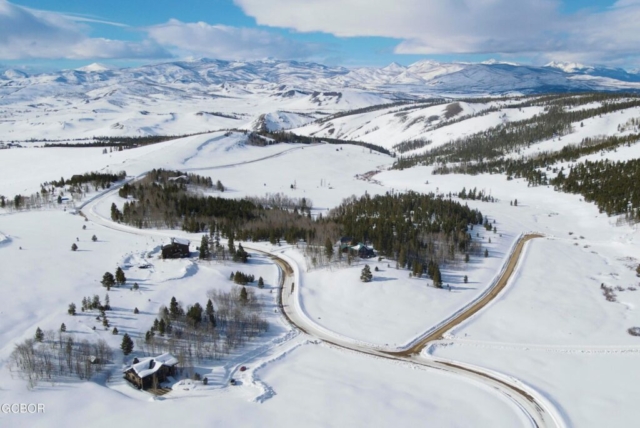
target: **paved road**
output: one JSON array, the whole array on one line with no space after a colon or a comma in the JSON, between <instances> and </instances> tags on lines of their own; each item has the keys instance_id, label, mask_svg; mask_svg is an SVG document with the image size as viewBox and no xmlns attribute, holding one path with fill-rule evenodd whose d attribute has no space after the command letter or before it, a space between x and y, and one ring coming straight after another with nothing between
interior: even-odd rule
<instances>
[{"instance_id":1,"label":"paved road","mask_svg":"<svg viewBox=\"0 0 640 428\"><path fill-rule=\"evenodd\" d=\"M459 363L422 357L420 353L430 342L441 338L442 334L466 320L490 303L506 286L517 265L520 256L527 242L542 235L532 234L523 236L519 241L500 277L491 290L463 311L435 330L428 333L409 349L400 351L382 351L369 346L342 339L314 323L302 313L295 300L295 296L297 283L293 269L289 262L274 254L270 254L272 258L281 269L281 304L282 312L291 324L307 334L334 346L382 358L415 364L456 374L491 387L511 400L525 415L533 427L564 427L564 423L548 402L534 392L527 390L512 379L482 368Z\"/></svg>"}]
</instances>

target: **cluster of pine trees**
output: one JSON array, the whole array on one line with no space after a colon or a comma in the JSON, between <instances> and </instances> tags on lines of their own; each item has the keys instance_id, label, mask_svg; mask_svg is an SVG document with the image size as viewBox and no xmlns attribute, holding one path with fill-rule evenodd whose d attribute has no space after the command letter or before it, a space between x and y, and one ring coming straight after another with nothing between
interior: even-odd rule
<instances>
[{"instance_id":1,"label":"cluster of pine trees","mask_svg":"<svg viewBox=\"0 0 640 428\"><path fill-rule=\"evenodd\" d=\"M571 131L572 125L592 117L640 106L640 98L636 95L627 100L620 100L616 98L607 102L603 101L601 107L579 110L565 110L564 106L556 104L545 106L546 111L533 117L519 121L509 122L469 136L461 138L434 149L424 154L400 159L394 164L394 168L401 169L417 165L431 165L437 163L464 162L480 162L484 160L497 158L531 145L536 142L565 135Z\"/></svg>"},{"instance_id":2,"label":"cluster of pine trees","mask_svg":"<svg viewBox=\"0 0 640 428\"><path fill-rule=\"evenodd\" d=\"M434 168L433 174L448 174L452 173L476 175L484 173L497 174L505 174L508 180L515 178L523 178L527 180L530 186L547 185L549 182L546 171L558 173L560 169L553 167L557 162L577 161L580 157L595 153L601 153L613 151L622 146L630 146L640 141L640 134L632 134L625 136L616 136L596 138L585 138L580 144L564 146L561 150L553 152L544 152L528 158L513 159L509 158L502 158L488 161L472 162L465 162L453 166L444 165Z\"/></svg>"},{"instance_id":3,"label":"cluster of pine trees","mask_svg":"<svg viewBox=\"0 0 640 428\"><path fill-rule=\"evenodd\" d=\"M343 234L361 242L371 242L379 254L396 261L399 268L419 266L424 270L432 271L428 266L452 263L470 253L479 254L481 246L480 240L474 240L469 232L473 225L479 225L483 223L484 218L481 212L447 199L430 194L422 194L411 192L403 194L388 194L371 197L367 194L359 198L351 197L330 212L329 219L341 224Z\"/></svg>"},{"instance_id":4,"label":"cluster of pine trees","mask_svg":"<svg viewBox=\"0 0 640 428\"><path fill-rule=\"evenodd\" d=\"M595 203L601 211L611 215L625 214L629 219L640 221L640 193L637 188L640 181L640 159L634 159L623 162L615 162L610 160L590 161L584 161L573 166L566 175L561 171L550 183L560 190L571 193L577 193L583 195L586 201Z\"/></svg>"},{"instance_id":5,"label":"cluster of pine trees","mask_svg":"<svg viewBox=\"0 0 640 428\"><path fill-rule=\"evenodd\" d=\"M467 191L465 187L457 194L458 198L465 200L479 200L483 202L496 202L496 199L490 195L487 195L484 190L478 191L475 187Z\"/></svg>"},{"instance_id":6,"label":"cluster of pine trees","mask_svg":"<svg viewBox=\"0 0 640 428\"><path fill-rule=\"evenodd\" d=\"M92 172L79 175L77 174L65 180L62 176L60 180L53 180L48 183L44 183L41 187L44 187L49 185L61 188L65 186L78 186L89 183L93 185L97 189L105 189L110 187L112 183L123 180L126 176L126 172L121 170L118 174L108 173Z\"/></svg>"},{"instance_id":7,"label":"cluster of pine trees","mask_svg":"<svg viewBox=\"0 0 640 428\"><path fill-rule=\"evenodd\" d=\"M254 275L250 274L246 274L239 271L236 271L231 273L230 278L233 282L240 285L244 285L252 283L256 280L255 279Z\"/></svg>"}]
</instances>

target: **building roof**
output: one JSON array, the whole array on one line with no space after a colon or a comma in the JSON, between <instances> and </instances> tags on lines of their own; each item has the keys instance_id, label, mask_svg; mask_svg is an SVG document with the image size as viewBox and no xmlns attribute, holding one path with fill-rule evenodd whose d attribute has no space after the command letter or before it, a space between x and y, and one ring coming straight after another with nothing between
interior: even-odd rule
<instances>
[{"instance_id":1,"label":"building roof","mask_svg":"<svg viewBox=\"0 0 640 428\"><path fill-rule=\"evenodd\" d=\"M139 360L139 362L132 365L124 371L133 370L141 378L151 375L159 370L163 365L171 367L177 365L178 361L175 357L168 353L166 353L159 356L146 358Z\"/></svg>"},{"instance_id":2,"label":"building roof","mask_svg":"<svg viewBox=\"0 0 640 428\"><path fill-rule=\"evenodd\" d=\"M171 238L172 243L189 246L190 245L190 241L186 239L182 238L177 238L173 237L175 238Z\"/></svg>"}]
</instances>

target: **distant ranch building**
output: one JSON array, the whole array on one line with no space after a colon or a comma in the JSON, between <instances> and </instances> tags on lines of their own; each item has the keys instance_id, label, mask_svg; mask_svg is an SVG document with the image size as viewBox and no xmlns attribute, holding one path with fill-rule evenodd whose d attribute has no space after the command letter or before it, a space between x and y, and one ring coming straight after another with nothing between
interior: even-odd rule
<instances>
[{"instance_id":1,"label":"distant ranch building","mask_svg":"<svg viewBox=\"0 0 640 428\"><path fill-rule=\"evenodd\" d=\"M131 366L124 370L124 378L136 387L140 389L145 390L152 388L157 389L161 383L167 381L169 376L176 376L177 370L178 360L169 353L166 353L156 357L140 359L135 358Z\"/></svg>"},{"instance_id":2,"label":"distant ranch building","mask_svg":"<svg viewBox=\"0 0 640 428\"><path fill-rule=\"evenodd\" d=\"M189 247L190 245L190 241L185 239L177 238L171 238L171 242L168 244L162 247L162 259L180 258L189 257L190 253Z\"/></svg>"}]
</instances>

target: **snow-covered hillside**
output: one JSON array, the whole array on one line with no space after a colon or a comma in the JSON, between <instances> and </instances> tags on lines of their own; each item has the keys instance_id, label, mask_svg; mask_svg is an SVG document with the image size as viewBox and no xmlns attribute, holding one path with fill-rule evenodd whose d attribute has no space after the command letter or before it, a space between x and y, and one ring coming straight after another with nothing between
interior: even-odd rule
<instances>
[{"instance_id":1,"label":"snow-covered hillside","mask_svg":"<svg viewBox=\"0 0 640 428\"><path fill-rule=\"evenodd\" d=\"M268 60L244 62L202 59L198 60L156 64L134 68L116 69L94 63L78 69L30 76L20 71L9 69L0 74L0 140L87 138L94 136L179 135L231 128L254 129L263 125L270 130L289 129L328 114L398 101L424 99L443 96L490 95L557 91L616 90L640 90L640 76L636 73L617 70L563 66L554 63L544 67L521 66L496 62L472 63L440 63L424 60L408 66L393 64L386 67L350 69L303 62Z\"/></svg>"}]
</instances>

